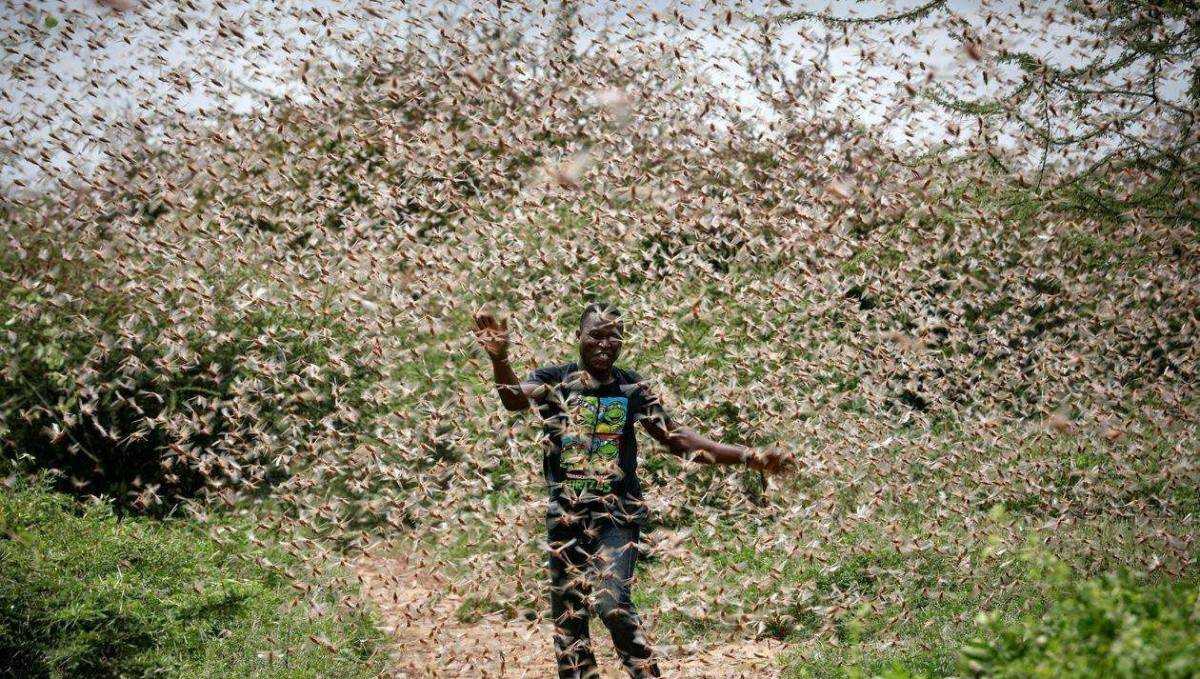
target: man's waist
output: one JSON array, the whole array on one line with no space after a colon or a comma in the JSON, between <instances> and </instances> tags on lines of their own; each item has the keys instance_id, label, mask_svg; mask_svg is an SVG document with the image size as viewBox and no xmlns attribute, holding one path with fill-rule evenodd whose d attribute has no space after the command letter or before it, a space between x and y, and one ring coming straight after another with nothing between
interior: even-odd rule
<instances>
[{"instance_id":1,"label":"man's waist","mask_svg":"<svg viewBox=\"0 0 1200 679\"><path fill-rule=\"evenodd\" d=\"M559 484L550 484L550 499L573 505L586 504L592 506L603 506L636 511L642 508L643 504L640 494L634 488L608 487L604 484L594 483L592 479L567 479Z\"/></svg>"},{"instance_id":2,"label":"man's waist","mask_svg":"<svg viewBox=\"0 0 1200 679\"><path fill-rule=\"evenodd\" d=\"M620 497L612 494L586 497L573 497L566 493L553 494L547 507L546 518L548 526L563 523L565 515L573 515L580 518L587 517L594 519L604 518L623 524L638 524L645 520L649 513L646 505L637 499Z\"/></svg>"}]
</instances>

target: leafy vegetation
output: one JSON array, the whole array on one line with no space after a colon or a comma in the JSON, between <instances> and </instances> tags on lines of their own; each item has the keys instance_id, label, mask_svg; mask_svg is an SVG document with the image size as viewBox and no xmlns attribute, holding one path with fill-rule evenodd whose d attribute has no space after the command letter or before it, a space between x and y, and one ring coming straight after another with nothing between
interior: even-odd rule
<instances>
[{"instance_id":1,"label":"leafy vegetation","mask_svg":"<svg viewBox=\"0 0 1200 679\"><path fill-rule=\"evenodd\" d=\"M1042 613L1008 617L999 611L979 614L979 635L961 650L960 667L969 676L1010 677L1189 677L1200 673L1200 589L1194 583L1170 582L1145 583L1127 574L1112 573L1097 579L1080 579L1054 560L1033 574L1058 591Z\"/></svg>"},{"instance_id":2,"label":"leafy vegetation","mask_svg":"<svg viewBox=\"0 0 1200 679\"><path fill-rule=\"evenodd\" d=\"M384 572L383 605L397 604L406 582L386 581L390 555L402 553L440 575L436 590L464 590L447 619L480 626L498 619L546 619L542 466L533 418L499 410L489 369L469 333L472 311L488 303L510 316L516 372L572 358L579 307L601 297L622 307L628 331L621 363L649 377L676 419L722 441L788 448L801 464L796 477L769 481L746 470L686 464L642 438L640 472L652 509L634 597L657 643L682 645L752 638L788 644L778 670L796 676L1023 676L1075 666L1146 675L1194 672L1195 542L1200 514L1197 401L1200 313L1192 118L1139 110L1179 142L1178 159L1130 152L1074 183L1076 165L1047 163L1030 183L986 137L1010 112L1001 101L970 107L978 132L911 155L834 100L830 73L782 51L778 26L826 16L784 13L735 39L755 86L779 117L764 129L683 58L695 35L673 44L630 38L608 50L573 49L573 15L564 9L553 44L523 39L520 29L473 12L433 21L398 44L355 45L349 66L302 66L308 101L277 97L255 112L164 123L160 142L117 147L85 186L0 201L0 468L12 484L2 492L2 648L26 672L46 674L365 674L383 660L367 614L345 609L363 572ZM1177 2L1100 26L1153 64L1194 53L1195 25ZM994 58L1016 68L1014 106L1038 105L1084 78L1004 51ZM1033 540L1062 564L1027 571L1018 555ZM22 477L48 470L73 499L20 485ZM942 2L882 17L890 26L942 15ZM1033 149L1068 146L1038 122ZM1146 44L1168 26L1183 43ZM968 39L971 63L995 56ZM705 30L738 26L731 10ZM850 47L850 31L823 38Z\"/></svg>"},{"instance_id":3,"label":"leafy vegetation","mask_svg":"<svg viewBox=\"0 0 1200 679\"><path fill-rule=\"evenodd\" d=\"M277 549L264 549L252 530L231 522L213 538L186 522L117 518L108 502L78 504L68 496L19 481L0 496L0 621L0 675L29 677L136 676L268 676L272 677L373 676L381 669L381 637L364 610L347 609L338 594L319 581L306 586L292 579L295 559Z\"/></svg>"}]
</instances>

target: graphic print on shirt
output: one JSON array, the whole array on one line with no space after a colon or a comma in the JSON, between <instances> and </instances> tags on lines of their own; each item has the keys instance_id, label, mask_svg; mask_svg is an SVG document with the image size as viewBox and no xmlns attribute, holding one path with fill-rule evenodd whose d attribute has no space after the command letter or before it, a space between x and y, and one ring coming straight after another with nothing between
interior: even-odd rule
<instances>
[{"instance_id":1,"label":"graphic print on shirt","mask_svg":"<svg viewBox=\"0 0 1200 679\"><path fill-rule=\"evenodd\" d=\"M576 396L568 401L569 422L567 431L562 438L562 465L568 477L568 484L579 489L595 487L596 482L603 482L620 477L618 462L621 440L628 414L628 398L623 396L608 397ZM570 483L570 479L591 479L593 483Z\"/></svg>"}]
</instances>

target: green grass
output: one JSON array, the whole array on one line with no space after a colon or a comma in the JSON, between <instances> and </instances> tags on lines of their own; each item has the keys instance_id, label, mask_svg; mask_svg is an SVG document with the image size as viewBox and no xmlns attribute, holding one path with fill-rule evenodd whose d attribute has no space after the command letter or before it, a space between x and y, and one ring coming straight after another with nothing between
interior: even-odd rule
<instances>
[{"instance_id":1,"label":"green grass","mask_svg":"<svg viewBox=\"0 0 1200 679\"><path fill-rule=\"evenodd\" d=\"M1193 677L1200 674L1200 589L1194 581L1147 581L1134 573L1116 572L1083 581L1059 561L1042 554L1032 566L1033 575L1053 590L1044 610L1017 616L1002 610L982 612L976 617L977 632L961 651L958 666L967 674L995 677L1110 677L1119 678L1150 677Z\"/></svg>"},{"instance_id":2,"label":"green grass","mask_svg":"<svg viewBox=\"0 0 1200 679\"><path fill-rule=\"evenodd\" d=\"M286 552L252 544L246 531L231 523L219 543L191 522L117 518L106 502L81 505L68 497L21 481L0 493L0 632L0 675L43 677L116 676L258 676L263 677L374 676L382 667L381 638L367 612L344 610L327 581L299 582L308 592L300 593L288 571L298 565Z\"/></svg>"},{"instance_id":3,"label":"green grass","mask_svg":"<svg viewBox=\"0 0 1200 679\"><path fill-rule=\"evenodd\" d=\"M912 623L890 631L901 640L880 642L879 616L865 605L843 617L837 643L804 644L781 657L787 679L840 678L930 679L934 677L1163 677L1193 677L1200 669L1200 590L1195 579L1152 579L1143 574L1121 570L1088 579L1040 548L1026 549L1017 563L1024 593L980 611L967 592L949 592L949 602L925 608Z\"/></svg>"}]
</instances>

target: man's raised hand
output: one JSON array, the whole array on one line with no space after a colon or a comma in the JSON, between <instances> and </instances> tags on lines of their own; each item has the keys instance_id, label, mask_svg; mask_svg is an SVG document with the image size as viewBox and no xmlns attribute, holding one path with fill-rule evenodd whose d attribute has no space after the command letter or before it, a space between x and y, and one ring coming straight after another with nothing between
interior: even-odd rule
<instances>
[{"instance_id":1,"label":"man's raised hand","mask_svg":"<svg viewBox=\"0 0 1200 679\"><path fill-rule=\"evenodd\" d=\"M797 470L798 464L794 456L790 453L777 449L770 449L754 454L747 462L748 466L761 471L767 474L788 475L793 473Z\"/></svg>"},{"instance_id":2,"label":"man's raised hand","mask_svg":"<svg viewBox=\"0 0 1200 679\"><path fill-rule=\"evenodd\" d=\"M509 343L507 320L502 317L498 319L489 311L482 308L474 316L476 327L474 333L480 345L489 356L494 359L503 359L507 358Z\"/></svg>"}]
</instances>

